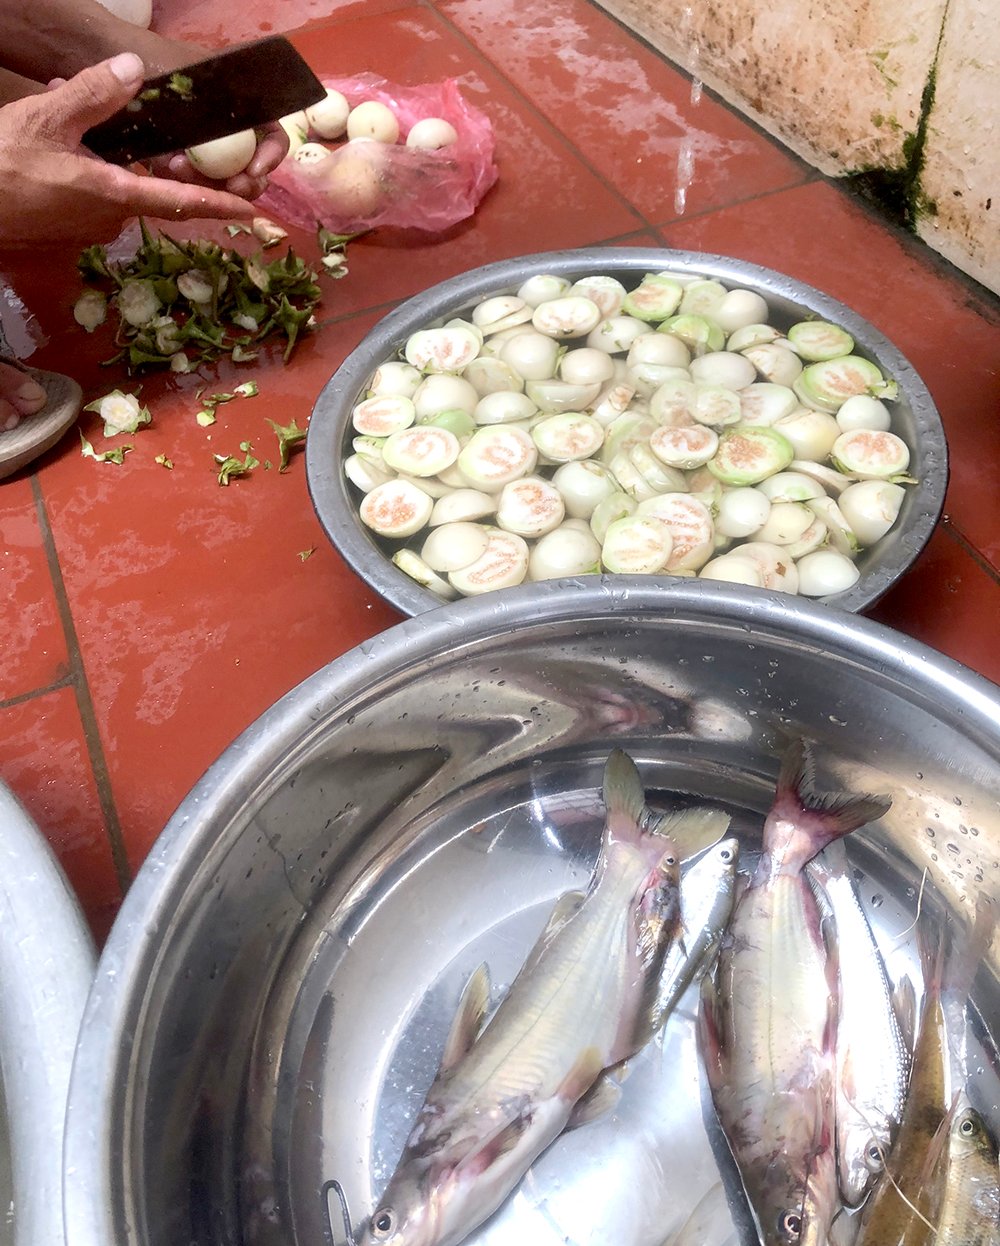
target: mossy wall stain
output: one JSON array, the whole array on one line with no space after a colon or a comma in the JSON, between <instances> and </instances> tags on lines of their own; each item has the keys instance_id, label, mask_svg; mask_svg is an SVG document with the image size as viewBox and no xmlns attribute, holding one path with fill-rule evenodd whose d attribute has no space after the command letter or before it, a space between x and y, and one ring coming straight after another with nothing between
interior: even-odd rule
<instances>
[{"instance_id":1,"label":"mossy wall stain","mask_svg":"<svg viewBox=\"0 0 1000 1246\"><path fill-rule=\"evenodd\" d=\"M915 233L919 218L937 215L937 204L922 191L921 180L925 161L929 121L935 102L938 58L948 13L946 3L934 57L922 91L916 129L904 136L901 149L902 163L895 167L870 167L847 174L843 179L853 190L896 222ZM883 116L872 117L873 124L880 127L886 120Z\"/></svg>"}]
</instances>

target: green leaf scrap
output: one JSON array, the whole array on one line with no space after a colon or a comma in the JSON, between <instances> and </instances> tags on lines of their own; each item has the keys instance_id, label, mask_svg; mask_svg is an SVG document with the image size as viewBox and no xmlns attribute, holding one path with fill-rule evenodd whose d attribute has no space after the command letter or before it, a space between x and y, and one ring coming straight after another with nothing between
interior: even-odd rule
<instances>
[{"instance_id":1,"label":"green leaf scrap","mask_svg":"<svg viewBox=\"0 0 1000 1246\"><path fill-rule=\"evenodd\" d=\"M279 473L284 473L289 464L292 449L306 440L307 430L299 428L295 419L287 426L282 426L269 419L267 421L277 436L279 447Z\"/></svg>"},{"instance_id":2,"label":"green leaf scrap","mask_svg":"<svg viewBox=\"0 0 1000 1246\"><path fill-rule=\"evenodd\" d=\"M132 451L134 447L130 444L114 448L101 452L96 452L93 446L80 431L81 444L81 453L83 457L89 457L98 462L108 462L118 465L122 464L125 454Z\"/></svg>"},{"instance_id":3,"label":"green leaf scrap","mask_svg":"<svg viewBox=\"0 0 1000 1246\"><path fill-rule=\"evenodd\" d=\"M252 444L248 441L244 441L239 444L245 456L242 461L233 456L225 456L217 454L214 457L219 467L217 479L220 486L228 486L232 478L249 475L259 464L259 460L252 454Z\"/></svg>"},{"instance_id":4,"label":"green leaf scrap","mask_svg":"<svg viewBox=\"0 0 1000 1246\"><path fill-rule=\"evenodd\" d=\"M132 260L109 261L104 247L93 246L82 253L77 264L83 279L109 298L112 313L117 313L115 352L108 365L125 360L129 372L149 368L185 368L170 361L183 352L189 370L227 355L236 363L254 360L264 339L279 335L286 339L285 360L290 357L302 333L316 322L313 313L322 295L318 273L289 247L286 254L269 261L260 250L246 257L209 240L179 241L162 232L155 237L143 220L140 245ZM160 306L148 323L131 324L123 319L115 297L121 289L145 282ZM329 234L326 243L338 275L343 273L343 236ZM245 232L246 226L232 226L230 232ZM320 271L328 271L330 265L319 265Z\"/></svg>"},{"instance_id":5,"label":"green leaf scrap","mask_svg":"<svg viewBox=\"0 0 1000 1246\"><path fill-rule=\"evenodd\" d=\"M179 72L172 72L167 84L167 88L177 94L183 100L188 101L193 100L193 81L190 76L184 74Z\"/></svg>"}]
</instances>

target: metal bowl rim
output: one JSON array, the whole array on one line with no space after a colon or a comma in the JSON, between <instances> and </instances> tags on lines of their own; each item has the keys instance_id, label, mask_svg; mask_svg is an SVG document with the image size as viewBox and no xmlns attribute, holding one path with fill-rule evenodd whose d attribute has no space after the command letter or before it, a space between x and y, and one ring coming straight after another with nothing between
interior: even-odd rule
<instances>
[{"instance_id":1,"label":"metal bowl rim","mask_svg":"<svg viewBox=\"0 0 1000 1246\"><path fill-rule=\"evenodd\" d=\"M312 503L325 534L352 569L382 597L403 614L415 615L440 606L442 601L396 568L365 531L341 468L351 405L340 401L342 394L356 395L377 366L391 356L412 332L480 297L521 282L533 273L548 272L561 276L611 268L640 272L669 268L743 284L807 304L811 310L842 325L892 376L907 375L905 390L929 461L916 488L916 521L885 562L867 573L847 591L821 599L824 603L855 613L870 608L909 567L929 540L943 508L948 476L947 442L936 406L918 372L897 347L868 321L835 298L798 279L763 266L725 256L685 250L607 246L527 254L465 271L412 296L381 319L342 363L319 394L313 410L306 447L307 482ZM675 582L675 577L658 576L661 585Z\"/></svg>"},{"instance_id":2,"label":"metal bowl rim","mask_svg":"<svg viewBox=\"0 0 1000 1246\"><path fill-rule=\"evenodd\" d=\"M813 603L754 590L738 592L722 584L677 582L665 588L642 577L614 576L548 582L449 604L401 623L334 660L281 698L232 743L182 802L155 843L131 887L102 954L81 1029L70 1089L65 1156L67 1222L70 1246L99 1246L113 1229L108 1221L122 1146L108 1126L121 1082L121 1034L135 1032L141 1017L145 986L154 977L162 924L168 922L187 883L187 874L225 834L263 776L272 774L311 725L336 712L339 705L414 662L447 653L455 643L555 621L580 622L614 614L663 619L688 616L706 618L746 635L747 631L795 639L840 660L875 667L906 690L908 696L951 709L965 733L1000 758L1000 690L988 680L926 646L873 621Z\"/></svg>"}]
</instances>

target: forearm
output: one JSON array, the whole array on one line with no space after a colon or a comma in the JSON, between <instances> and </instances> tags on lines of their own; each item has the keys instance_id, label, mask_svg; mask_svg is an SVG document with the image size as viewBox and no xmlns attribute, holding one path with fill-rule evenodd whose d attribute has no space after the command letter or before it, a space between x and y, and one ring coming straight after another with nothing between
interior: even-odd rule
<instances>
[{"instance_id":1,"label":"forearm","mask_svg":"<svg viewBox=\"0 0 1000 1246\"><path fill-rule=\"evenodd\" d=\"M117 18L95 0L0 0L0 66L43 84L54 77L70 77L82 69L123 51L134 51L145 61L148 77L175 68L198 58L202 51L194 46L175 42Z\"/></svg>"}]
</instances>

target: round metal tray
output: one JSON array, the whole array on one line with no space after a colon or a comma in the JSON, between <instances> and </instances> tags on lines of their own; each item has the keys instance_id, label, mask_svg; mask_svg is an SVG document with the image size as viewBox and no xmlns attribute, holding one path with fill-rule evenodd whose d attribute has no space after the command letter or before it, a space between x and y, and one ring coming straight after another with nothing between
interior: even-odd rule
<instances>
[{"instance_id":1,"label":"round metal tray","mask_svg":"<svg viewBox=\"0 0 1000 1246\"><path fill-rule=\"evenodd\" d=\"M769 303L772 322L783 327L811 315L837 323L855 338L856 352L874 362L899 384L899 399L892 403L893 428L909 446L916 486L909 487L897 523L887 536L857 559L862 578L849 590L821 600L854 613L869 608L914 561L928 541L942 509L947 481L947 446L940 418L928 391L908 360L874 327L839 301L789 276L736 259L694 252L659 249L603 247L529 255L481 267L439 284L410 299L380 321L338 369L319 395L311 420L306 447L307 481L315 510L327 536L356 573L399 611L411 616L440 605L442 600L395 567L390 558L401 543L379 537L362 524L357 511L362 494L344 478L342 467L354 437L350 416L378 365L394 357L413 332L464 314L488 295L513 292L533 273L552 273L574 280L593 273L608 274L631 286L637 284L643 273L669 270L700 275L759 292ZM651 577L662 585L675 577Z\"/></svg>"},{"instance_id":2,"label":"round metal tray","mask_svg":"<svg viewBox=\"0 0 1000 1246\"><path fill-rule=\"evenodd\" d=\"M889 793L894 805L878 824L846 841L893 978L915 969L913 926L919 900L924 922L969 915L980 892L995 893L1000 870L1000 689L918 644L860 617L776 595L745 597L725 586L693 583L659 587L635 576L585 582L535 585L445 607L394 627L312 677L272 708L220 758L179 808L136 878L102 955L74 1066L66 1150L67 1246L175 1246L179 1242L222 1242L250 1246L343 1246L338 1188L344 1191L355 1228L374 1207L434 1072L466 975L485 959L498 992L511 981L558 895L588 878L598 850L603 814L598 786L609 748L622 746L636 758L651 802L663 808L706 799L726 805L751 863L786 739L800 735L813 742L822 789ZM718 1236L756 1242L699 1076L689 996L656 1043L635 1060L616 1111L559 1139L468 1246L587 1246L598 1241L659 1246L722 1175L728 1195ZM996 1128L1000 1123L996 1019L1000 1012L1000 938L975 982L968 1037L969 1092Z\"/></svg>"}]
</instances>

